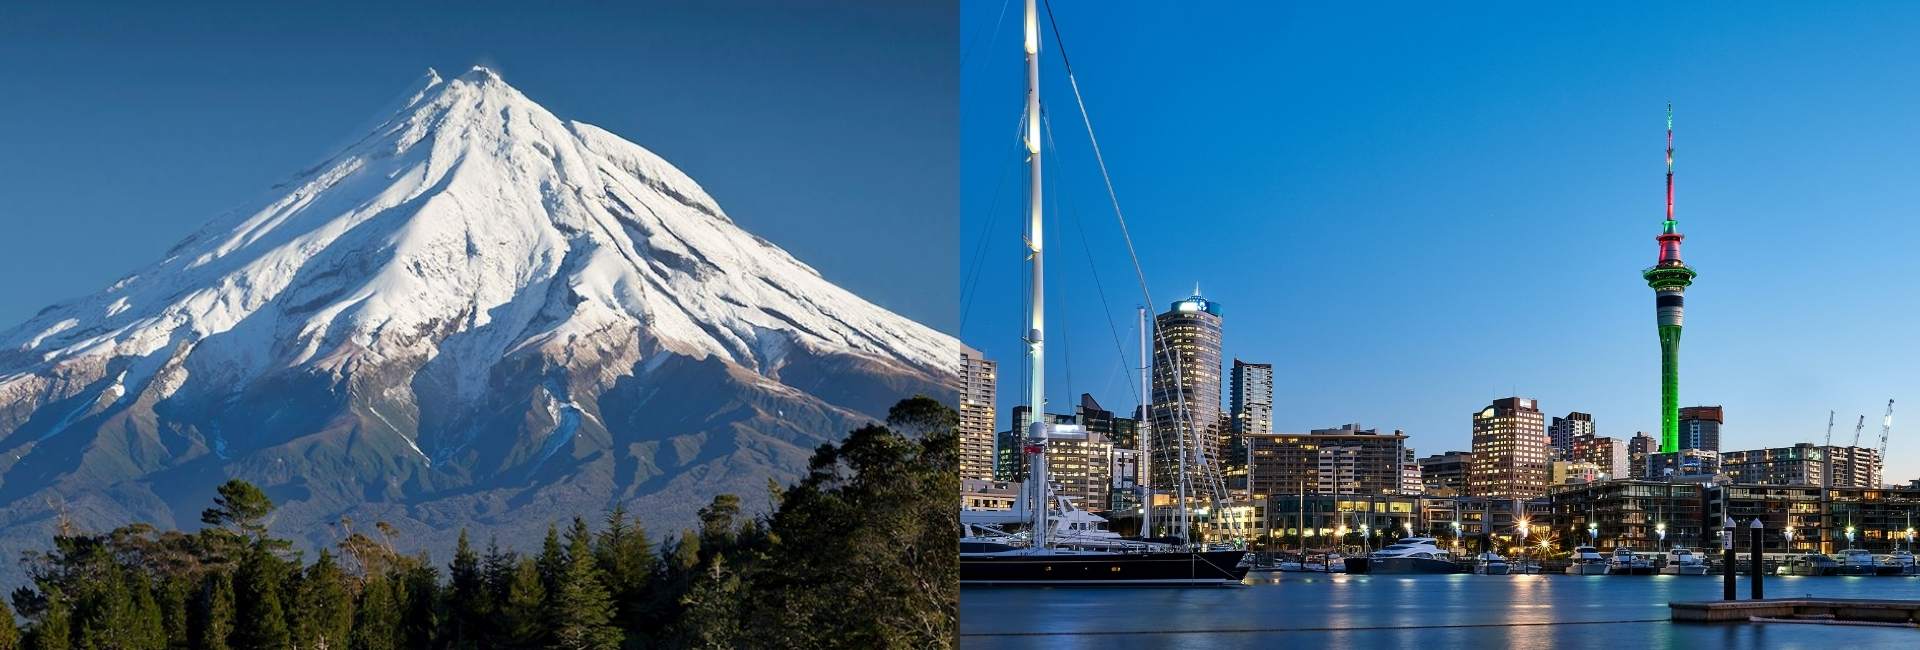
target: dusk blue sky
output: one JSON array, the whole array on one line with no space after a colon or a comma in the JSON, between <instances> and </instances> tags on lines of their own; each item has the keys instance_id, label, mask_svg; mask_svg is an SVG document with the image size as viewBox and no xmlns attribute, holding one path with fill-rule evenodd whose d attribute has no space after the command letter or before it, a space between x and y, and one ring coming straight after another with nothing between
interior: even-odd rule
<instances>
[{"instance_id":1,"label":"dusk blue sky","mask_svg":"<svg viewBox=\"0 0 1920 650\"><path fill-rule=\"evenodd\" d=\"M1920 478L1920 362L1914 320L1920 313L1920 182L1920 84L1914 83L1920 4L1638 4L1634 6L1248 3L1243 8L1056 0L1053 6L1140 253L1157 312L1195 286L1225 305L1226 357L1275 364L1275 427L1292 432L1349 422L1406 432L1421 455L1470 446L1470 415L1496 397L1534 396L1549 416L1589 411L1605 436L1658 431L1659 363L1652 294L1638 273L1654 262L1663 204L1664 106L1675 104L1677 214L1698 279L1689 291L1681 363L1681 403L1726 406L1725 450L1820 441L1830 408L1840 412L1835 442L1850 443L1856 416L1868 415L1862 445L1876 445L1886 399L1897 399L1888 481ZM1026 182L1015 133L1024 89L1017 5L981 1L962 8L962 271L964 340L1002 362L1001 414L1021 400L1022 208ZM1045 34L1044 95L1059 148L1047 161L1056 218L1049 235L1049 402L1064 413L1083 390L1118 412L1136 405L1134 307L1142 302L1050 32ZM1112 312L1102 315L1095 270Z\"/></svg>"},{"instance_id":2,"label":"dusk blue sky","mask_svg":"<svg viewBox=\"0 0 1920 650\"><path fill-rule=\"evenodd\" d=\"M660 154L705 186L736 221L818 269L829 279L883 306L946 331L956 328L957 202L957 28L951 3L763 2L576 3L430 2L291 5L242 3L11 3L0 7L0 270L0 328L10 327L57 300L90 293L148 263L207 220L243 204L357 139L382 107L399 98L432 66L449 78L481 63L562 118L595 124Z\"/></svg>"}]
</instances>

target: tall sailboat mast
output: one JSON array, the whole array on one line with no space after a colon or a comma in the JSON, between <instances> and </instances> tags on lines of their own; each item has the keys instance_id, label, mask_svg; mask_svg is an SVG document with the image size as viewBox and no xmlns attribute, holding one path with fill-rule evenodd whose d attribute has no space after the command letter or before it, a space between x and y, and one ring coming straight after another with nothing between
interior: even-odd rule
<instances>
[{"instance_id":1,"label":"tall sailboat mast","mask_svg":"<svg viewBox=\"0 0 1920 650\"><path fill-rule=\"evenodd\" d=\"M1044 356L1044 286L1042 188L1041 119L1039 93L1039 39L1036 0L1025 0L1024 47L1028 81L1026 103L1025 142L1030 173L1027 242L1031 271L1029 307L1029 329L1026 335L1028 367L1029 371L1027 404L1030 417L1027 451L1033 455L1028 481L1032 485L1034 522L1033 533L1035 548L1046 548L1047 510L1051 504L1047 494L1046 448L1049 425L1045 411Z\"/></svg>"},{"instance_id":2,"label":"tall sailboat mast","mask_svg":"<svg viewBox=\"0 0 1920 650\"><path fill-rule=\"evenodd\" d=\"M1149 317L1145 305L1138 308L1139 315L1140 389L1141 400L1140 417L1136 426L1135 435L1140 454L1136 480L1142 487L1142 512L1141 535L1145 537L1153 537L1153 519L1154 493L1151 477L1152 455L1152 430L1149 353L1148 340Z\"/></svg>"}]
</instances>

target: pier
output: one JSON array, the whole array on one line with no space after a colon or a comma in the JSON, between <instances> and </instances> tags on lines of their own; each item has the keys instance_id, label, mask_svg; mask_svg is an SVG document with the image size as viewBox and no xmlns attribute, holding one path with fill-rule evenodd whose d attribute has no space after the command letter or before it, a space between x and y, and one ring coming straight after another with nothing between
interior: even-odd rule
<instances>
[{"instance_id":1,"label":"pier","mask_svg":"<svg viewBox=\"0 0 1920 650\"><path fill-rule=\"evenodd\" d=\"M1678 623L1724 623L1737 622L1901 625L1920 628L1920 600L1893 600L1826 598L1794 598L1765 600L1670 602L1671 621Z\"/></svg>"}]
</instances>

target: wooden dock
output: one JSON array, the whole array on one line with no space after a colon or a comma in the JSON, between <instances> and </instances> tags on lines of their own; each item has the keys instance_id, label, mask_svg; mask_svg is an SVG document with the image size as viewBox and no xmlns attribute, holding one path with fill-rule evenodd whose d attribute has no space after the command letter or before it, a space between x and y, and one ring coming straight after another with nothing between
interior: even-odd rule
<instances>
[{"instance_id":1,"label":"wooden dock","mask_svg":"<svg viewBox=\"0 0 1920 650\"><path fill-rule=\"evenodd\" d=\"M1785 598L1761 600L1669 602L1671 620L1675 622L1700 623L1747 622L1786 622L1799 623L1900 625L1920 627L1920 600L1839 599L1827 598Z\"/></svg>"}]
</instances>

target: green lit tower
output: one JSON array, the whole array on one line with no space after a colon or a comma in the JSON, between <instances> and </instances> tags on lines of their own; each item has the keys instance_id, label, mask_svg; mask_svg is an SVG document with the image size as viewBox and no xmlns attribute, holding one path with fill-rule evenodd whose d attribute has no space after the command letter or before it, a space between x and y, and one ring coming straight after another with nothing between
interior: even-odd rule
<instances>
[{"instance_id":1,"label":"green lit tower","mask_svg":"<svg viewBox=\"0 0 1920 650\"><path fill-rule=\"evenodd\" d=\"M1681 259L1681 244L1684 237L1678 230L1674 214L1672 108L1670 103L1667 111L1666 186L1666 214L1662 232L1656 239L1659 244L1659 257L1656 265L1643 271L1643 277L1655 292L1658 333L1661 351L1661 453L1679 451L1678 412L1678 358L1684 315L1684 292L1698 274Z\"/></svg>"}]
</instances>

